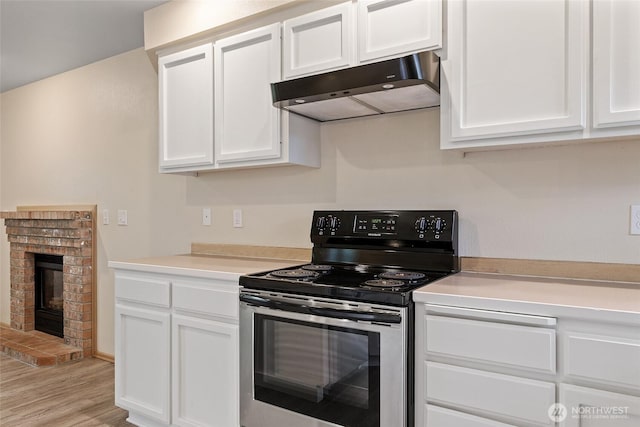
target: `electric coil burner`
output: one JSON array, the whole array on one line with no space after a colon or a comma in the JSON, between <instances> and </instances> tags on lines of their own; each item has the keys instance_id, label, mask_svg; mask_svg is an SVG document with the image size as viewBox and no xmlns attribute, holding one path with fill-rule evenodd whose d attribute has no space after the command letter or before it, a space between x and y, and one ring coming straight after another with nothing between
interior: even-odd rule
<instances>
[{"instance_id":1,"label":"electric coil burner","mask_svg":"<svg viewBox=\"0 0 640 427\"><path fill-rule=\"evenodd\" d=\"M292 270L281 270L270 273L270 276L274 278L299 279L309 279L318 275L313 272L301 269L296 269Z\"/></svg>"},{"instance_id":2,"label":"electric coil burner","mask_svg":"<svg viewBox=\"0 0 640 427\"><path fill-rule=\"evenodd\" d=\"M368 280L364 282L365 287L366 286L382 288L398 288L406 284L400 280L378 279L371 279L373 280Z\"/></svg>"},{"instance_id":3,"label":"electric coil burner","mask_svg":"<svg viewBox=\"0 0 640 427\"><path fill-rule=\"evenodd\" d=\"M312 263L279 270L248 275L240 277L241 426L246 427L272 427L286 425L369 427L413 427L413 357L414 351L412 290L459 271L457 211L315 211L313 217L311 231Z\"/></svg>"}]
</instances>

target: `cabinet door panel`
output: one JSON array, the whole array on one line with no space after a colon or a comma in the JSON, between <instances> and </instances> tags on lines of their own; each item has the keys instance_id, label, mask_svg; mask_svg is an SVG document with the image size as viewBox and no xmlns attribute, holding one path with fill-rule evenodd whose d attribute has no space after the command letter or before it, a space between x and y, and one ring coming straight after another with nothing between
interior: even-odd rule
<instances>
[{"instance_id":1,"label":"cabinet door panel","mask_svg":"<svg viewBox=\"0 0 640 427\"><path fill-rule=\"evenodd\" d=\"M441 0L358 0L358 58L360 62L367 62L379 59L422 50L441 48L442 25Z\"/></svg>"},{"instance_id":2,"label":"cabinet door panel","mask_svg":"<svg viewBox=\"0 0 640 427\"><path fill-rule=\"evenodd\" d=\"M555 384L551 383L455 366L433 362L426 362L426 396L428 402L443 405L465 408L489 414L495 414L538 425L553 425L547 414L548 409L555 401Z\"/></svg>"},{"instance_id":3,"label":"cabinet door panel","mask_svg":"<svg viewBox=\"0 0 640 427\"><path fill-rule=\"evenodd\" d=\"M640 390L640 341L613 337L571 332L567 332L565 336L565 375L581 379L585 379L615 386L630 388ZM612 360L617 361L612 364Z\"/></svg>"},{"instance_id":4,"label":"cabinet door panel","mask_svg":"<svg viewBox=\"0 0 640 427\"><path fill-rule=\"evenodd\" d=\"M150 418L166 423L170 423L169 398L170 391L169 387L170 369L169 363L170 341L170 314L151 310L129 307L116 304L115 377L115 402L120 407L140 413Z\"/></svg>"},{"instance_id":5,"label":"cabinet door panel","mask_svg":"<svg viewBox=\"0 0 640 427\"><path fill-rule=\"evenodd\" d=\"M160 131L160 168L167 168L213 164L213 47L210 43L158 58L160 111L159 117Z\"/></svg>"},{"instance_id":6,"label":"cabinet door panel","mask_svg":"<svg viewBox=\"0 0 640 427\"><path fill-rule=\"evenodd\" d=\"M238 320L239 300L238 298L239 290L237 282L233 284L225 283L212 283L202 284L201 282L189 281L184 279L180 279L173 282L172 302L175 309L211 316L215 316Z\"/></svg>"},{"instance_id":7,"label":"cabinet door panel","mask_svg":"<svg viewBox=\"0 0 640 427\"><path fill-rule=\"evenodd\" d=\"M532 369L555 374L556 368L556 339L555 330L517 325L507 325L499 323L428 315L426 319L426 351L430 353L487 363Z\"/></svg>"},{"instance_id":8,"label":"cabinet door panel","mask_svg":"<svg viewBox=\"0 0 640 427\"><path fill-rule=\"evenodd\" d=\"M272 105L270 84L281 79L279 24L275 24L218 41L215 45L215 100L216 112L215 119L216 159L217 163L223 163L276 158L280 157L280 141L279 110Z\"/></svg>"},{"instance_id":9,"label":"cabinet door panel","mask_svg":"<svg viewBox=\"0 0 640 427\"><path fill-rule=\"evenodd\" d=\"M508 427L514 427L511 425L507 424L451 410L432 405L426 405L425 410L425 415L426 423L423 427Z\"/></svg>"},{"instance_id":10,"label":"cabinet door panel","mask_svg":"<svg viewBox=\"0 0 640 427\"><path fill-rule=\"evenodd\" d=\"M637 427L640 423L640 398L638 397L570 385L562 384L559 387L560 403L565 406L559 408L567 414L559 413L558 417L561 427Z\"/></svg>"},{"instance_id":11,"label":"cabinet door panel","mask_svg":"<svg viewBox=\"0 0 640 427\"><path fill-rule=\"evenodd\" d=\"M352 61L352 51L354 43L353 31L352 4L348 2L288 20L283 23L283 75L284 79L332 70L349 66Z\"/></svg>"},{"instance_id":12,"label":"cabinet door panel","mask_svg":"<svg viewBox=\"0 0 640 427\"><path fill-rule=\"evenodd\" d=\"M594 127L603 128L614 126L640 125L640 24L640 2L633 0L599 0L593 2L593 71Z\"/></svg>"},{"instance_id":13,"label":"cabinet door panel","mask_svg":"<svg viewBox=\"0 0 640 427\"><path fill-rule=\"evenodd\" d=\"M169 279L159 276L151 277L147 275L142 275L134 273L116 271L115 290L115 294L117 299L161 307L169 308L171 299L170 295L171 291L171 285Z\"/></svg>"},{"instance_id":14,"label":"cabinet door panel","mask_svg":"<svg viewBox=\"0 0 640 427\"><path fill-rule=\"evenodd\" d=\"M465 140L583 129L585 125L586 69L588 34L586 30L588 3L580 1L520 1L502 0L489 2L462 0L449 3L448 38L448 57L442 64L449 95L450 123L442 123L450 129L450 140Z\"/></svg>"},{"instance_id":15,"label":"cabinet door panel","mask_svg":"<svg viewBox=\"0 0 640 427\"><path fill-rule=\"evenodd\" d=\"M238 326L202 319L193 318L174 314L173 318L172 379L173 424L184 426L215 426L226 427L239 425L239 373Z\"/></svg>"}]
</instances>

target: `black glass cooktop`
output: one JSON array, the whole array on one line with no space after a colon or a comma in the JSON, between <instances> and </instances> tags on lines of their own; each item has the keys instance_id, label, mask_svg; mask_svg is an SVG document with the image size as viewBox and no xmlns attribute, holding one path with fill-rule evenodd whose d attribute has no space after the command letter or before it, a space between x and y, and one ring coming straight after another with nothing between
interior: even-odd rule
<instances>
[{"instance_id":1,"label":"black glass cooktop","mask_svg":"<svg viewBox=\"0 0 640 427\"><path fill-rule=\"evenodd\" d=\"M270 290L298 294L309 295L402 306L410 304L411 300L411 291L445 276L449 273L417 271L410 271L399 269L352 265L343 266L337 265L305 264L282 270L278 270L247 275L240 278L240 285L248 289Z\"/></svg>"}]
</instances>

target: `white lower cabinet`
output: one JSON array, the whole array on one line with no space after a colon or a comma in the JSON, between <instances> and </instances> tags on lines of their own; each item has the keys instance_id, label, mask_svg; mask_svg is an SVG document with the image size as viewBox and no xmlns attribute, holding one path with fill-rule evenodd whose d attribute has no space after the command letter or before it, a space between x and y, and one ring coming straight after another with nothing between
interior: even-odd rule
<instances>
[{"instance_id":1,"label":"white lower cabinet","mask_svg":"<svg viewBox=\"0 0 640 427\"><path fill-rule=\"evenodd\" d=\"M457 407L473 412L484 413L489 416L494 415L511 419L515 422L525 422L537 425L553 425L546 412L555 403L555 384L551 382L546 382L481 370L473 369L433 362L426 362L426 400L435 404Z\"/></svg>"},{"instance_id":2,"label":"white lower cabinet","mask_svg":"<svg viewBox=\"0 0 640 427\"><path fill-rule=\"evenodd\" d=\"M640 340L626 337L570 331L564 334L564 345L565 376L576 381L586 381L616 387L630 388L640 393ZM616 363L612 363L612 358L615 354Z\"/></svg>"},{"instance_id":3,"label":"white lower cabinet","mask_svg":"<svg viewBox=\"0 0 640 427\"><path fill-rule=\"evenodd\" d=\"M429 427L504 427L511 427L514 425L493 421L488 419L459 412L432 405L426 405L424 418L426 423Z\"/></svg>"},{"instance_id":4,"label":"white lower cabinet","mask_svg":"<svg viewBox=\"0 0 640 427\"><path fill-rule=\"evenodd\" d=\"M129 411L128 421L139 426L184 426L237 427L239 423L239 372L238 281L205 279L116 269L116 332L115 337L116 405Z\"/></svg>"},{"instance_id":5,"label":"white lower cabinet","mask_svg":"<svg viewBox=\"0 0 640 427\"><path fill-rule=\"evenodd\" d=\"M458 306L440 305L437 297L434 303L416 303L416 413L416 426L437 427L496 427L517 426L522 427L545 426L576 427L634 427L640 424L640 319L629 317L625 321L594 320L594 310L572 310L570 315L557 306L536 305L535 312L517 312L518 304L511 311L503 303L485 299L462 303ZM495 312L483 307L499 307Z\"/></svg>"},{"instance_id":6,"label":"white lower cabinet","mask_svg":"<svg viewBox=\"0 0 640 427\"><path fill-rule=\"evenodd\" d=\"M178 315L174 315L172 321L172 407L174 424L182 426L237 426L239 421L237 378L238 368L238 326L210 320Z\"/></svg>"},{"instance_id":7,"label":"white lower cabinet","mask_svg":"<svg viewBox=\"0 0 640 427\"><path fill-rule=\"evenodd\" d=\"M556 424L547 416L547 411L556 401L556 384L547 378L554 376L556 371L556 319L552 317L428 304L417 304L416 309L416 426L423 426L530 426L551 426Z\"/></svg>"},{"instance_id":8,"label":"white lower cabinet","mask_svg":"<svg viewBox=\"0 0 640 427\"><path fill-rule=\"evenodd\" d=\"M117 406L127 409L138 417L140 421L149 420L139 425L155 425L154 421L163 424L168 424L170 420L169 374L170 370L170 315L168 310L161 310L126 306L122 304L116 304L115 381L115 401Z\"/></svg>"},{"instance_id":9,"label":"white lower cabinet","mask_svg":"<svg viewBox=\"0 0 640 427\"><path fill-rule=\"evenodd\" d=\"M637 397L594 389L571 385L561 384L559 388L559 401L563 406L559 408L558 419L561 427L602 427L606 426L617 427L636 427L640 425L640 397Z\"/></svg>"}]
</instances>

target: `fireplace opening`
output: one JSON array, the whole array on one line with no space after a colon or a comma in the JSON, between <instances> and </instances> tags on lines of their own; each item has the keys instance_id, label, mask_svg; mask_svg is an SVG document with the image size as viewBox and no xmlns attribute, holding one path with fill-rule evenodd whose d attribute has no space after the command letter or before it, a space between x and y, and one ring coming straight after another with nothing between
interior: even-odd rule
<instances>
[{"instance_id":1,"label":"fireplace opening","mask_svg":"<svg viewBox=\"0 0 640 427\"><path fill-rule=\"evenodd\" d=\"M55 336L64 337L63 304L63 257L54 255L35 254L35 299L34 303L35 325L35 329Z\"/></svg>"}]
</instances>

